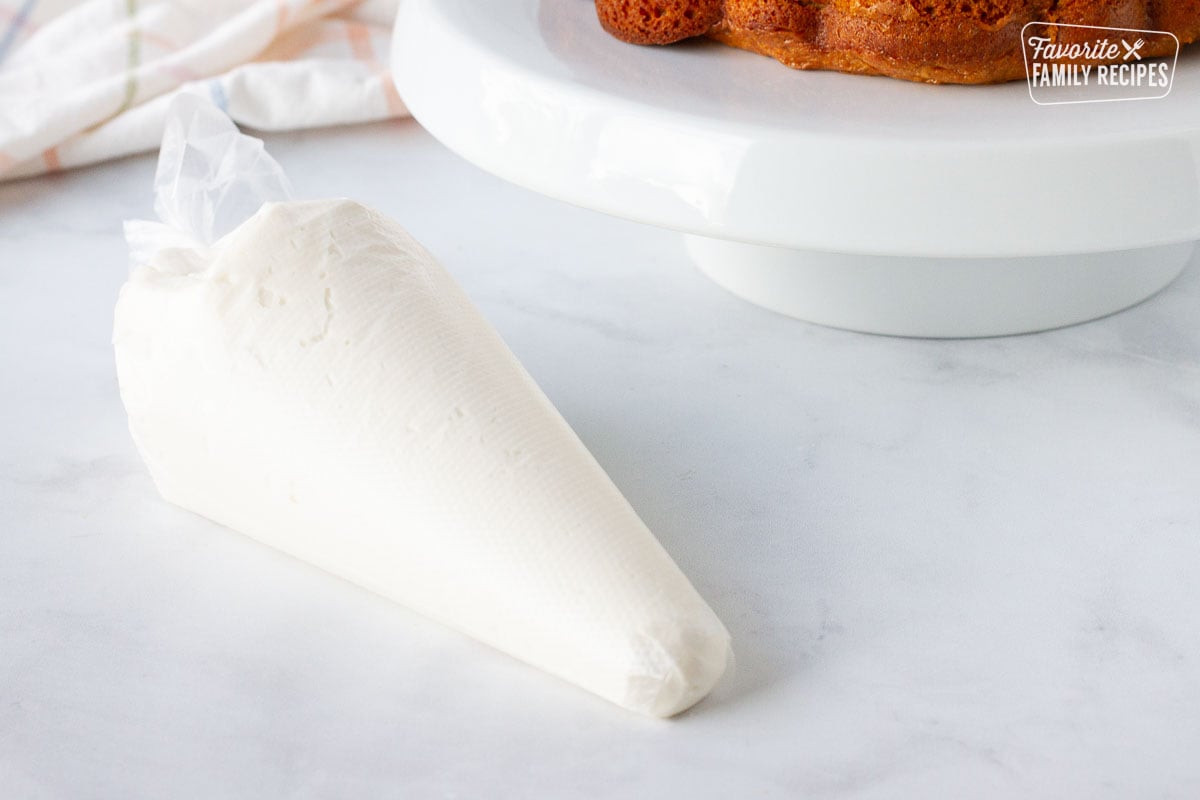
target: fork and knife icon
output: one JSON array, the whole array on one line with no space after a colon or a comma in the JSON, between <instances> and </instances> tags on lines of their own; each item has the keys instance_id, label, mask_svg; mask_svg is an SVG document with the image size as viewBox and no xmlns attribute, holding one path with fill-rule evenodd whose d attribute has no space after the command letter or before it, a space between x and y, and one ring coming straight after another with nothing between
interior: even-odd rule
<instances>
[{"instance_id":1,"label":"fork and knife icon","mask_svg":"<svg viewBox=\"0 0 1200 800\"><path fill-rule=\"evenodd\" d=\"M1131 45L1123 39L1120 40L1125 49L1125 53L1123 57L1123 61L1128 61L1132 58L1138 61L1143 60L1139 51L1145 44L1145 39L1139 38Z\"/></svg>"}]
</instances>

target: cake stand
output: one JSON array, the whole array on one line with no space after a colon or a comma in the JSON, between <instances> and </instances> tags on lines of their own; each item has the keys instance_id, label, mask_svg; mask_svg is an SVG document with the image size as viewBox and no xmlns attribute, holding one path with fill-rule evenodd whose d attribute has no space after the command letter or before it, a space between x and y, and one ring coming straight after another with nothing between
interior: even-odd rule
<instances>
[{"instance_id":1,"label":"cake stand","mask_svg":"<svg viewBox=\"0 0 1200 800\"><path fill-rule=\"evenodd\" d=\"M627 46L601 31L590 0L404 0L397 25L391 61L400 93L417 119L441 142L471 162L514 183L580 206L679 231L692 258L709 277L738 296L780 312L827 325L887 334L940 337L985 336L1041 330L1091 319L1135 304L1168 284L1188 262L1200 233L1200 53L1184 50L1166 99L1049 106L1034 104L1024 82L978 87L921 85L881 78L790 70L769 59L702 40L664 48Z\"/></svg>"}]
</instances>

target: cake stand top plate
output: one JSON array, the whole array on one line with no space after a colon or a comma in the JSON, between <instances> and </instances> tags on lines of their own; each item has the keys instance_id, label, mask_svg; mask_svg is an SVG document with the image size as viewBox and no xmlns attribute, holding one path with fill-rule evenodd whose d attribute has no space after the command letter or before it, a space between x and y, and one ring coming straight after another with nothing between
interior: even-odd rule
<instances>
[{"instance_id":1,"label":"cake stand top plate","mask_svg":"<svg viewBox=\"0 0 1200 800\"><path fill-rule=\"evenodd\" d=\"M716 238L801 249L860 254L947 257L1037 256L1132 249L1200 239L1200 46L1183 49L1169 96L1156 100L1045 106L1033 103L1024 81L990 86L921 85L883 78L791 70L767 58L702 40L666 47L638 47L619 42L600 29L591 0L404 0L391 57L400 93L418 120L448 147L488 171L543 194L625 218Z\"/></svg>"}]
</instances>

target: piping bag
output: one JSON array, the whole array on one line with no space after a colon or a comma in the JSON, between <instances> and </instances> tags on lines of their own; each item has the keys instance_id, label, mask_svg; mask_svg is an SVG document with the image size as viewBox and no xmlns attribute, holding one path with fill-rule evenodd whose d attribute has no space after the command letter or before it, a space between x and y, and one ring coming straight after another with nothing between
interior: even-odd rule
<instances>
[{"instance_id":1,"label":"piping bag","mask_svg":"<svg viewBox=\"0 0 1200 800\"><path fill-rule=\"evenodd\" d=\"M163 498L384 596L630 710L663 718L687 709L711 691L731 658L728 632L518 361L444 268L394 221L348 199L296 201L278 164L215 107L185 94L170 111L155 181L156 221L126 223L132 270L117 302L113 337L120 388L133 439Z\"/></svg>"}]
</instances>

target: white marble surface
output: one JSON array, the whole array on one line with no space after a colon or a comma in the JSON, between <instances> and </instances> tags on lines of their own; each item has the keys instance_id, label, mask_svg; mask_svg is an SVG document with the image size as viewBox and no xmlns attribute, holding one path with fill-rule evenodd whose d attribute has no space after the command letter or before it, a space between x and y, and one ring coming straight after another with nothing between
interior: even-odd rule
<instances>
[{"instance_id":1,"label":"white marble surface","mask_svg":"<svg viewBox=\"0 0 1200 800\"><path fill-rule=\"evenodd\" d=\"M772 315L728 296L690 269L676 236L559 204L505 184L462 163L409 123L269 138L303 196L350 195L392 214L444 259L734 633L737 670L697 709L669 723L640 719L159 500L126 434L109 344L112 305L125 270L120 220L149 213L153 162L146 157L0 188L0 788L4 798L575 798L1195 798L1200 792L1200 261L1167 291L1131 311L1079 327L1019 338L953 342L886 339L824 329Z\"/></svg>"}]
</instances>

